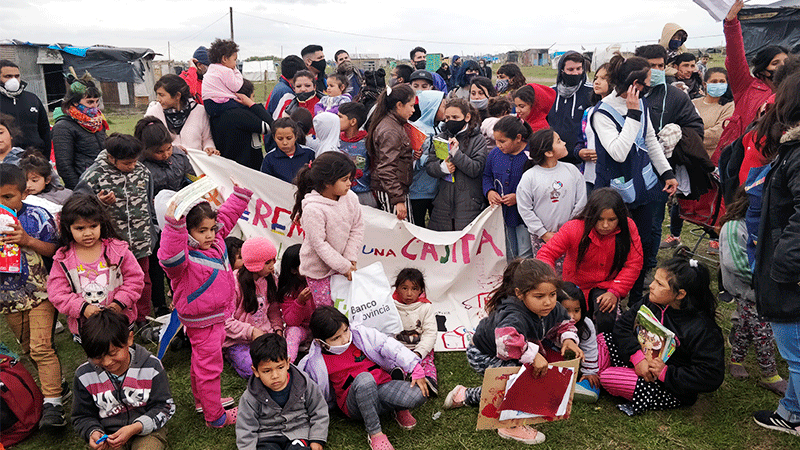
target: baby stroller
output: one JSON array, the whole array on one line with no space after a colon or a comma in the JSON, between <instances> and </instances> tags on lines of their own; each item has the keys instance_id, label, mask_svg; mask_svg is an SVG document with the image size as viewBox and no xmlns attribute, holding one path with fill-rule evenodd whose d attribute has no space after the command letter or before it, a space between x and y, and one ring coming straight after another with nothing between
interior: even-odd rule
<instances>
[{"instance_id":1,"label":"baby stroller","mask_svg":"<svg viewBox=\"0 0 800 450\"><path fill-rule=\"evenodd\" d=\"M718 259L697 251L701 244L717 237L720 229L719 220L724 214L724 206L719 176L716 172L710 175L711 185L708 191L695 200L677 197L680 210L680 218L684 221L696 226L689 232L698 238L696 242L691 248L687 247L689 254L687 255L700 260L710 267L718 267Z\"/></svg>"}]
</instances>

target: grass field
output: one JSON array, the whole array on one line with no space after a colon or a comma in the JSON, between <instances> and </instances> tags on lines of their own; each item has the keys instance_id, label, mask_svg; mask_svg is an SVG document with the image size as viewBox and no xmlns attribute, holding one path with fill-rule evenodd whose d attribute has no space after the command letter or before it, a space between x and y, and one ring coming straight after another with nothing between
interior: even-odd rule
<instances>
[{"instance_id":1,"label":"grass field","mask_svg":"<svg viewBox=\"0 0 800 450\"><path fill-rule=\"evenodd\" d=\"M759 449L770 450L800 448L799 438L766 430L755 425L751 417L752 412L759 409L775 409L780 397L756 386L758 370L752 353L745 364L753 377L743 382L728 377L717 392L702 396L693 407L663 412L650 412L634 418L627 417L614 406L618 400L604 393L596 405L574 404L571 419L538 426L548 440L537 448L548 449L574 448L579 449ZM396 448L412 450L426 449L463 450L525 448L522 444L500 439L495 432L475 430L477 410L469 407L445 412L435 421L431 417L442 408L443 397L455 384L478 385L482 379L470 369L462 352L438 353L436 357L442 395L413 412L419 423L414 431L404 431L388 418L383 421L385 431ZM163 363L168 372L177 411L167 426L171 448L176 450L203 449L235 449L235 429L214 430L205 427L202 417L194 413L194 403L189 382L190 350L167 353ZM327 449L368 449L364 427L336 412L332 416ZM39 431L15 448L28 450L89 448L68 426L63 430L51 432ZM82 350L66 332L57 336L57 346L65 379L72 383L75 368L86 360ZM107 114L112 131L130 133L143 112L112 112ZM221 378L223 395L239 398L246 384L227 364ZM530 81L555 78L555 71L548 68L526 68L524 72ZM719 321L726 336L730 327L729 314L736 308L731 303L719 306ZM0 340L16 352L20 349L4 321L0 325ZM691 232L694 227L687 224L682 235L685 243L692 245L697 239ZM779 359L780 375L787 377L786 363ZM262 100L264 85L256 87L256 100ZM36 372L29 359L23 359L35 377ZM668 257L668 251L661 251L660 260ZM155 352L154 345L147 345L150 351ZM706 243L699 250L705 251Z\"/></svg>"}]
</instances>

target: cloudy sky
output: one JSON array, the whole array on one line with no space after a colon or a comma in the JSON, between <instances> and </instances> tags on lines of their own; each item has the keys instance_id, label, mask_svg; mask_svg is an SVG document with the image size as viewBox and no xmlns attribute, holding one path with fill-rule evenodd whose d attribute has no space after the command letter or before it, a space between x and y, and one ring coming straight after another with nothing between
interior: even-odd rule
<instances>
[{"instance_id":1,"label":"cloudy sky","mask_svg":"<svg viewBox=\"0 0 800 450\"><path fill-rule=\"evenodd\" d=\"M110 0L46 1L5 0L0 5L0 39L15 39L40 43L69 43L80 47L98 44L134 47L149 47L167 57L169 45L172 59L187 60L198 45L207 45L216 37L230 37L229 7L233 7L235 41L240 45L240 59L258 55L296 55L305 44L317 43L323 46L329 59L339 47L353 53L368 53L406 59L411 48L421 44L431 53L460 54L484 54L538 47L551 47L557 50L604 47L618 41L625 49L657 41L665 22L676 22L688 30L690 48L723 45L722 26L691 0L545 0L502 0L498 2L453 0L414 2L391 2L379 0L278 0L258 1L236 0L139 0L135 2ZM753 4L772 3L767 0L749 2Z\"/></svg>"}]
</instances>

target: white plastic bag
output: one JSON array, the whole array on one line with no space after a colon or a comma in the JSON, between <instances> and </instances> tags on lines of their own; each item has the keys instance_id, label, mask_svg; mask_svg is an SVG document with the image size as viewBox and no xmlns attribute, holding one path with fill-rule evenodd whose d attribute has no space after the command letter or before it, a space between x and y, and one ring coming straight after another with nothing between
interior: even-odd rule
<instances>
[{"instance_id":1,"label":"white plastic bag","mask_svg":"<svg viewBox=\"0 0 800 450\"><path fill-rule=\"evenodd\" d=\"M403 326L392 297L392 288L380 262L376 262L366 267L356 270L352 275L352 281L348 281L346 277L338 274L331 277L331 295L335 306L349 318L351 325L361 325L374 328L389 336L393 336L403 331Z\"/></svg>"}]
</instances>

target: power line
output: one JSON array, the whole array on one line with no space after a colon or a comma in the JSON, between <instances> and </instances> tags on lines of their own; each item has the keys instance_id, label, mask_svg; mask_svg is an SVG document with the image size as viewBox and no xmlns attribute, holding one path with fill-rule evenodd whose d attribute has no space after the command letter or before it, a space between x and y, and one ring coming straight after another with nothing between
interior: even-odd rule
<instances>
[{"instance_id":1,"label":"power line","mask_svg":"<svg viewBox=\"0 0 800 450\"><path fill-rule=\"evenodd\" d=\"M226 13L220 17L210 24L200 30L196 33L183 38L177 41L175 41L173 45L195 37L201 34L201 33L209 28L221 20L229 16L229 15L230 14Z\"/></svg>"}]
</instances>

